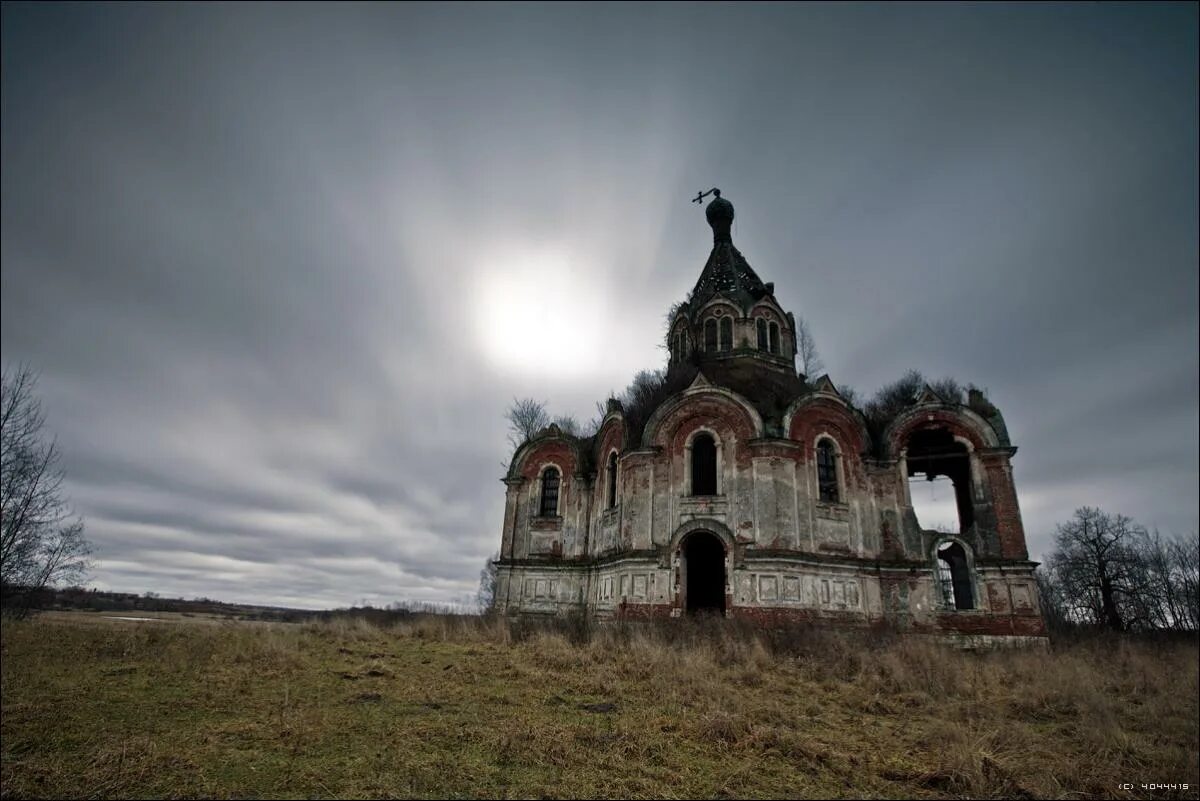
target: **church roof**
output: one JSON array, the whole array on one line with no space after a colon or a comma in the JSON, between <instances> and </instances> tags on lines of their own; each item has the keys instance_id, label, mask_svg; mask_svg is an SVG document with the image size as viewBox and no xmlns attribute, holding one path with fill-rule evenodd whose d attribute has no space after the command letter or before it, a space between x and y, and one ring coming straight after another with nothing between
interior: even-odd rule
<instances>
[{"instance_id":1,"label":"church roof","mask_svg":"<svg viewBox=\"0 0 1200 801\"><path fill-rule=\"evenodd\" d=\"M746 309L767 294L765 286L744 257L731 242L717 241L714 246L706 264L690 296L690 304L693 309L698 309L714 297L722 295Z\"/></svg>"},{"instance_id":2,"label":"church roof","mask_svg":"<svg viewBox=\"0 0 1200 801\"><path fill-rule=\"evenodd\" d=\"M732 245L731 228L735 214L733 205L721 195L720 190L715 188L710 192L716 196L706 209L706 218L714 232L714 247L690 297L691 309L698 309L714 297L722 295L746 309L769 292L741 253Z\"/></svg>"}]
</instances>

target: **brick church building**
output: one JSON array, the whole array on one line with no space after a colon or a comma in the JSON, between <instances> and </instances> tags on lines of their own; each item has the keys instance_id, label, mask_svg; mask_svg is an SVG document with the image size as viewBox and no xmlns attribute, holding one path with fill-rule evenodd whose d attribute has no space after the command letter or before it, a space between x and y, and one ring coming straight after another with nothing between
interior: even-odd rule
<instances>
[{"instance_id":1,"label":"brick church building","mask_svg":"<svg viewBox=\"0 0 1200 801\"><path fill-rule=\"evenodd\" d=\"M594 437L576 438L551 426L519 447L510 462L495 601L508 614L550 614L578 610L597 617L666 618L706 612L770 622L795 621L858 626L885 623L902 630L996 637L1040 637L1046 635L1011 471L1012 446L1001 414L975 389L964 398L941 397L928 386L887 421L870 421L842 397L827 375L813 379L796 372L796 319L776 301L773 283L764 283L731 241L734 206L715 189L705 214L715 237L711 253L688 299L673 310L667 334L669 362L660 394L629 409L613 399ZM908 478L946 476L953 482L959 524L953 533L922 528L913 509Z\"/></svg>"}]
</instances>

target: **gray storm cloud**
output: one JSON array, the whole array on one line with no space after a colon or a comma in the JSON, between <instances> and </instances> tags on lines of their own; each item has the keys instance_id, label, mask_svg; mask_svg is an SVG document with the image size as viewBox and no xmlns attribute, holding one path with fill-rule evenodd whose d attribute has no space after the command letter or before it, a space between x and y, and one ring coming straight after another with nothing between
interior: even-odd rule
<instances>
[{"instance_id":1,"label":"gray storm cloud","mask_svg":"<svg viewBox=\"0 0 1200 801\"><path fill-rule=\"evenodd\" d=\"M312 607L397 600L456 601L472 593L484 559L499 546L505 408L514 395L533 395L582 418L641 368L661 366L662 314L692 286L708 253L708 230L690 195L717 184L738 206L735 241L785 305L810 322L832 378L868 393L912 367L981 384L1003 410L1020 451L1013 464L1034 557L1078 504L1097 504L1172 532L1198 528L1197 13L1195 5L876 6L734 5L59 6L3 5L2 358L32 363L69 475L70 494L98 549L100 586Z\"/></svg>"}]
</instances>

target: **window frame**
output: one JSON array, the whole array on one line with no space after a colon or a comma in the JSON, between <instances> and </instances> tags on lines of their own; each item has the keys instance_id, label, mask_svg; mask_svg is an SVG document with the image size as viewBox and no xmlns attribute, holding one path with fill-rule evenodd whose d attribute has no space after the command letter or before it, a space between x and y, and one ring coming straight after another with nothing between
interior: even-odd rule
<instances>
[{"instance_id":1,"label":"window frame","mask_svg":"<svg viewBox=\"0 0 1200 801\"><path fill-rule=\"evenodd\" d=\"M972 550L964 541L956 537L942 537L935 542L932 550L935 584L938 589L938 598L943 609L952 612L971 612L980 610L980 600L976 584ZM956 569L954 562L941 556L943 549L948 551L957 547L961 555L961 561ZM960 589L965 596L966 605L960 605Z\"/></svg>"},{"instance_id":2,"label":"window frame","mask_svg":"<svg viewBox=\"0 0 1200 801\"><path fill-rule=\"evenodd\" d=\"M616 508L617 502L617 494L619 462L616 449L610 451L606 467L608 474L606 478L606 509L612 509Z\"/></svg>"},{"instance_id":3,"label":"window frame","mask_svg":"<svg viewBox=\"0 0 1200 801\"><path fill-rule=\"evenodd\" d=\"M815 460L817 476L818 500L824 503L843 503L842 482L840 472L840 451L835 440L830 435L822 435L817 440L815 446ZM828 459L823 458L827 453Z\"/></svg>"},{"instance_id":4,"label":"window frame","mask_svg":"<svg viewBox=\"0 0 1200 801\"><path fill-rule=\"evenodd\" d=\"M538 517L545 518L555 518L560 516L559 511L561 507L563 482L561 469L556 465L551 464L544 467L539 475L538 510ZM550 513L547 513L548 490L547 479L548 475L552 470L554 474L553 494L554 506Z\"/></svg>"},{"instance_id":5,"label":"window frame","mask_svg":"<svg viewBox=\"0 0 1200 801\"><path fill-rule=\"evenodd\" d=\"M722 483L721 479L722 465L722 450L720 438L713 430L705 428L699 428L689 438L686 446L687 452L686 465L687 497L716 497L722 495ZM711 441L713 449L712 478L711 485L713 493L699 493L696 486L697 468L695 456L695 444L702 436Z\"/></svg>"}]
</instances>

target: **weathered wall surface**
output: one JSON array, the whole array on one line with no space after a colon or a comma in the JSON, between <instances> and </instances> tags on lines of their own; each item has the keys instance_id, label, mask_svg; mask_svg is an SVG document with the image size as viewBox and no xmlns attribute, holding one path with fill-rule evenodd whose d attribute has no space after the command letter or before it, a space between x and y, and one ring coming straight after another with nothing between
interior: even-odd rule
<instances>
[{"instance_id":1,"label":"weathered wall surface","mask_svg":"<svg viewBox=\"0 0 1200 801\"><path fill-rule=\"evenodd\" d=\"M710 530L728 541L728 613L767 621L793 619L864 625L882 621L916 631L949 631L982 636L1040 636L1044 630L1009 462L1014 449L1001 446L979 416L938 403L908 411L888 430L881 457L876 455L861 419L833 392L816 392L797 401L786 415L781 436L766 436L763 422L749 403L723 388L700 385L665 403L647 424L641 443L629 443L621 413L610 413L592 445L594 471L587 475L578 445L567 437L548 437L522 448L508 477L501 563L502 606L513 613L553 613L581 607L606 618L680 615L681 542L692 529ZM951 537L968 551L975 608L958 610L948 604L938 576L937 547L951 536L921 529L909 500L904 448L915 432L943 428L962 444L969 466L972 525ZM699 432L709 433L717 443L718 494L699 497L691 493L691 446ZM837 500L822 500L817 481L817 444L826 438L836 447ZM558 516L540 516L541 475L552 464L562 473ZM617 453L615 499L609 496L610 453Z\"/></svg>"}]
</instances>

